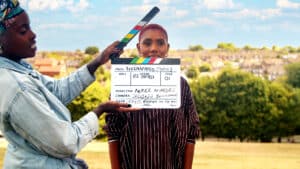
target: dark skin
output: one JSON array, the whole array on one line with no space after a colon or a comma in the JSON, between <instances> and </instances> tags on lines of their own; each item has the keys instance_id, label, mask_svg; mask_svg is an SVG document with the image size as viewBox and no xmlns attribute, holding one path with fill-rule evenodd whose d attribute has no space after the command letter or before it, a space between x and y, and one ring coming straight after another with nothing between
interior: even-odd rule
<instances>
[{"instance_id":1,"label":"dark skin","mask_svg":"<svg viewBox=\"0 0 300 169\"><path fill-rule=\"evenodd\" d=\"M163 58L167 57L168 50L170 45L169 45L167 37L161 30L155 29L150 29L145 31L143 35L141 37L137 45L137 48L140 56L145 57L154 57ZM112 141L114 142L109 142L109 151L111 163L111 168L114 169L120 169L120 153L119 149L120 149L119 141ZM192 143L188 143L185 145L184 162L184 169L192 169L192 165L193 161L195 145Z\"/></svg>"},{"instance_id":2,"label":"dark skin","mask_svg":"<svg viewBox=\"0 0 300 169\"><path fill-rule=\"evenodd\" d=\"M31 30L28 15L24 12L14 18L17 20L0 36L0 43L2 47L3 52L2 56L3 56L14 61L19 62L21 59L33 57L35 55L36 49L35 43L36 43L35 39L36 37L35 33Z\"/></svg>"},{"instance_id":3,"label":"dark skin","mask_svg":"<svg viewBox=\"0 0 300 169\"><path fill-rule=\"evenodd\" d=\"M15 22L7 28L7 29L4 33L0 35L0 45L2 48L2 52L1 56L14 61L18 62L22 59L34 57L37 49L36 46L36 34L31 30L29 17L26 12L22 12L22 13L15 17ZM122 51L116 49L116 45L120 42L116 41L110 45L97 57L86 65L88 69L91 74L94 74L98 67L106 63L109 59L109 55L112 53L122 53ZM118 112L125 112L139 110L134 108L130 108L130 105L124 103L120 103L112 101L109 101L101 104L96 108L92 111L99 117L105 112L111 112L109 111Z\"/></svg>"},{"instance_id":4,"label":"dark skin","mask_svg":"<svg viewBox=\"0 0 300 169\"><path fill-rule=\"evenodd\" d=\"M148 29L150 30L146 30L141 37L137 45L137 48L140 56L145 57L154 57L163 58L167 57L167 55L169 48L169 44L166 36L162 31L155 29Z\"/></svg>"}]
</instances>

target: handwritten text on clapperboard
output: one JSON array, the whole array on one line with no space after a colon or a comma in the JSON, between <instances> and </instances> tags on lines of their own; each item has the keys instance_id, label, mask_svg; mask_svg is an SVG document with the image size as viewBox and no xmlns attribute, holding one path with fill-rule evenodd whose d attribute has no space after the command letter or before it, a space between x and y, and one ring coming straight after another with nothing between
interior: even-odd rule
<instances>
[{"instance_id":1,"label":"handwritten text on clapperboard","mask_svg":"<svg viewBox=\"0 0 300 169\"><path fill-rule=\"evenodd\" d=\"M180 59L171 59L149 58L117 58L112 61L111 76L111 100L129 103L134 107L143 108L179 108L181 103L180 102Z\"/></svg>"}]
</instances>

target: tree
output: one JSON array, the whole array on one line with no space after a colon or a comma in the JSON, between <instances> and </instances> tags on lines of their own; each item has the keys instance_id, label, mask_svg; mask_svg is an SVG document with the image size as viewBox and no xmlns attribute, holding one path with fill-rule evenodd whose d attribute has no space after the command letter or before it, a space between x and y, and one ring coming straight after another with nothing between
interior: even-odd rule
<instances>
[{"instance_id":1,"label":"tree","mask_svg":"<svg viewBox=\"0 0 300 169\"><path fill-rule=\"evenodd\" d=\"M219 43L217 46L218 49L226 50L231 51L235 51L236 49L235 45L233 43L229 43L221 42L223 43Z\"/></svg>"},{"instance_id":2,"label":"tree","mask_svg":"<svg viewBox=\"0 0 300 169\"><path fill-rule=\"evenodd\" d=\"M213 118L211 119L215 127L223 126L223 130L222 133L215 133L217 134L230 139L237 137L242 141L246 139L251 139L265 141L271 141L275 129L274 125L269 125L272 121L273 117L270 111L271 107L270 107L268 95L269 95L269 91L266 83L263 79L256 77L252 74L237 70L227 69L222 72L222 74L218 77L217 82L216 107L218 109Z\"/></svg>"},{"instance_id":3,"label":"tree","mask_svg":"<svg viewBox=\"0 0 300 169\"><path fill-rule=\"evenodd\" d=\"M197 79L193 80L190 84L195 103L197 111L199 115L200 121L201 134L202 140L204 140L206 136L215 134L214 133L215 128L212 128L211 120L211 116L216 113L215 112L216 93L217 91L216 84L216 80L215 78L205 77L198 77ZM222 127L219 128L222 130Z\"/></svg>"},{"instance_id":4,"label":"tree","mask_svg":"<svg viewBox=\"0 0 300 169\"><path fill-rule=\"evenodd\" d=\"M274 105L272 110L272 114L273 114L277 117L273 120L275 123L276 128L275 133L278 138L278 142L281 142L281 138L283 137L287 137L294 134L297 127L298 122L300 119L300 114L299 107L300 103L299 96L296 91L290 88L286 88L283 84L274 82L269 85L270 89L270 102Z\"/></svg>"},{"instance_id":5,"label":"tree","mask_svg":"<svg viewBox=\"0 0 300 169\"><path fill-rule=\"evenodd\" d=\"M188 78L197 78L199 76L199 72L197 67L193 65L194 66L190 66L187 70L186 75Z\"/></svg>"},{"instance_id":6,"label":"tree","mask_svg":"<svg viewBox=\"0 0 300 169\"><path fill-rule=\"evenodd\" d=\"M269 48L265 46L264 45L261 49L261 50L265 50L265 51L269 50Z\"/></svg>"},{"instance_id":7,"label":"tree","mask_svg":"<svg viewBox=\"0 0 300 169\"><path fill-rule=\"evenodd\" d=\"M202 45L195 45L193 46L192 44L190 47L189 45L189 50L192 51L199 51L204 49Z\"/></svg>"},{"instance_id":8,"label":"tree","mask_svg":"<svg viewBox=\"0 0 300 169\"><path fill-rule=\"evenodd\" d=\"M212 70L210 69L212 69L210 64L206 63L202 64L199 68L199 72L208 72Z\"/></svg>"},{"instance_id":9,"label":"tree","mask_svg":"<svg viewBox=\"0 0 300 169\"><path fill-rule=\"evenodd\" d=\"M280 50L280 48L278 46L274 45L272 47L272 51L275 51L276 52Z\"/></svg>"},{"instance_id":10,"label":"tree","mask_svg":"<svg viewBox=\"0 0 300 169\"><path fill-rule=\"evenodd\" d=\"M285 68L287 76L287 83L292 86L296 88L300 88L300 62L295 62L297 63L293 63L286 66Z\"/></svg>"},{"instance_id":11,"label":"tree","mask_svg":"<svg viewBox=\"0 0 300 169\"><path fill-rule=\"evenodd\" d=\"M244 50L249 51L255 49L249 45L245 45L243 48Z\"/></svg>"},{"instance_id":12,"label":"tree","mask_svg":"<svg viewBox=\"0 0 300 169\"><path fill-rule=\"evenodd\" d=\"M85 54L94 55L98 53L99 53L99 51L98 47L94 46L90 46L85 49Z\"/></svg>"},{"instance_id":13,"label":"tree","mask_svg":"<svg viewBox=\"0 0 300 169\"><path fill-rule=\"evenodd\" d=\"M296 53L297 51L297 49L291 46L285 46L285 47L281 49L282 54L283 53L287 53L285 54L290 53Z\"/></svg>"}]
</instances>

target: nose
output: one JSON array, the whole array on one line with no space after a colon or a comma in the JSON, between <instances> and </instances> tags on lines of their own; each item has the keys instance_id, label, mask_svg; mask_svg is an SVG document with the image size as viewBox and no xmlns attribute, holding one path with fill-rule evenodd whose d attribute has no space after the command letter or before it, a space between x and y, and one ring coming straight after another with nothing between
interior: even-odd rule
<instances>
[{"instance_id":1,"label":"nose","mask_svg":"<svg viewBox=\"0 0 300 169\"><path fill-rule=\"evenodd\" d=\"M30 39L33 40L35 40L36 36L36 34L31 30L30 29L31 36L30 34Z\"/></svg>"},{"instance_id":2,"label":"nose","mask_svg":"<svg viewBox=\"0 0 300 169\"><path fill-rule=\"evenodd\" d=\"M150 47L150 50L153 51L158 51L158 45L156 43L152 43Z\"/></svg>"}]
</instances>

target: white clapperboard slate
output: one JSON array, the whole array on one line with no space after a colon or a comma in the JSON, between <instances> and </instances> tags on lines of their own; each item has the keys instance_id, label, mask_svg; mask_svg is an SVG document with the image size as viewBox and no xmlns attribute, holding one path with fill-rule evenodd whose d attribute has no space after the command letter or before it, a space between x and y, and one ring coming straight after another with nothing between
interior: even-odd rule
<instances>
[{"instance_id":1,"label":"white clapperboard slate","mask_svg":"<svg viewBox=\"0 0 300 169\"><path fill-rule=\"evenodd\" d=\"M112 65L111 70L111 100L130 104L136 108L144 108L148 109L152 108L171 109L178 109L181 105L180 80L180 59L174 58L167 58L163 59L159 58L145 58L137 57L135 58L116 58L111 61Z\"/></svg>"}]
</instances>

